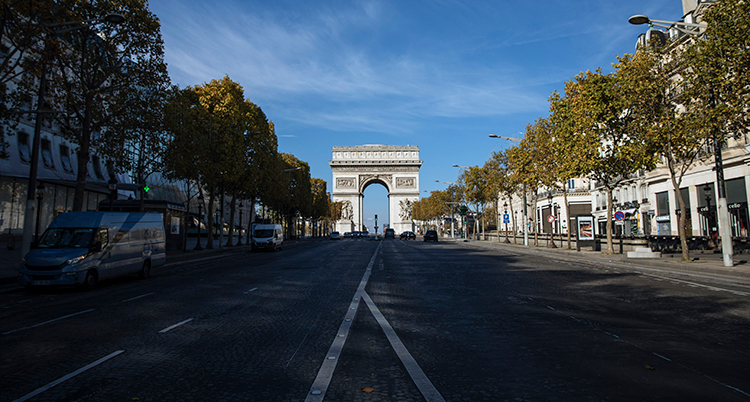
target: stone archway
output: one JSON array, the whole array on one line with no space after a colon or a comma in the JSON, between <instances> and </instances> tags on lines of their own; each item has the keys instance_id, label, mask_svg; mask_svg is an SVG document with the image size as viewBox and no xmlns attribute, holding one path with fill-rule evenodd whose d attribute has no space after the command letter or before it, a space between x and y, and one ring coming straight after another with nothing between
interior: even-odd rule
<instances>
[{"instance_id":1,"label":"stone archway","mask_svg":"<svg viewBox=\"0 0 750 402\"><path fill-rule=\"evenodd\" d=\"M336 224L336 230L343 232L363 229L363 198L365 188L373 184L383 185L388 191L388 210L390 227L398 233L413 230L413 223L411 215L412 204L419 199L419 172L422 162L419 158L419 148L415 146L364 145L351 147L334 147L332 151L332 159L329 163L333 176L331 200L343 202L342 217Z\"/></svg>"}]
</instances>

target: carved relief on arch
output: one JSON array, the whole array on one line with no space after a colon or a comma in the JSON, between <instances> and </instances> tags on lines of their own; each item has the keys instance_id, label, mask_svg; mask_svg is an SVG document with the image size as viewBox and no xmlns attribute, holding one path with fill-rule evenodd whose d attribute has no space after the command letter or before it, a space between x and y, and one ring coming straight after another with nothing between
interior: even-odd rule
<instances>
[{"instance_id":1,"label":"carved relief on arch","mask_svg":"<svg viewBox=\"0 0 750 402\"><path fill-rule=\"evenodd\" d=\"M370 183L379 181L384 183L389 192L393 187L393 178L391 174L373 175L360 175L359 178L360 188L360 192L363 192L364 190Z\"/></svg>"},{"instance_id":2,"label":"carved relief on arch","mask_svg":"<svg viewBox=\"0 0 750 402\"><path fill-rule=\"evenodd\" d=\"M416 182L415 178L411 177L400 177L396 178L396 187L403 188L416 188Z\"/></svg>"},{"instance_id":3,"label":"carved relief on arch","mask_svg":"<svg viewBox=\"0 0 750 402\"><path fill-rule=\"evenodd\" d=\"M347 177L345 178L337 178L336 184L336 188L356 188L356 178L351 177Z\"/></svg>"}]
</instances>

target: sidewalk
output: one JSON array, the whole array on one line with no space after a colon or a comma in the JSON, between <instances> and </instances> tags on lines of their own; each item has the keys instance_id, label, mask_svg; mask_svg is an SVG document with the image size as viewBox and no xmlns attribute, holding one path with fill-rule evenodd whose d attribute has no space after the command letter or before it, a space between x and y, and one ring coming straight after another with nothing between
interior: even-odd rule
<instances>
[{"instance_id":1,"label":"sidewalk","mask_svg":"<svg viewBox=\"0 0 750 402\"><path fill-rule=\"evenodd\" d=\"M628 258L627 253L610 255L597 251L584 250L578 251L574 249L570 250L562 247L554 248L549 248L545 246L533 247L533 240L530 241L531 246L527 247L521 244L474 240L466 241L457 238L456 242L466 243L476 246L501 249L518 253L555 256L563 255L568 258L584 262L652 271L667 271L681 275L699 277L707 277L725 281L750 285L750 254L735 254L733 257L734 267L724 267L722 254L691 250L690 257L693 261L681 261L681 254L662 254L661 258L648 259L638 258ZM452 241L450 238L443 241Z\"/></svg>"}]
</instances>

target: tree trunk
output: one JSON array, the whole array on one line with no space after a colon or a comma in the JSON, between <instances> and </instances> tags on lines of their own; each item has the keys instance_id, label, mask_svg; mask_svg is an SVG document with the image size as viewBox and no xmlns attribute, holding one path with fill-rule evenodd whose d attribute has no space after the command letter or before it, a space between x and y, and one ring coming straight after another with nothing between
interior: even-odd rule
<instances>
[{"instance_id":1,"label":"tree trunk","mask_svg":"<svg viewBox=\"0 0 750 402\"><path fill-rule=\"evenodd\" d=\"M570 212L570 207L568 203L567 194L567 187L563 185L563 190L564 204L566 211L567 233L567 248L571 250L571 234L572 224Z\"/></svg>"},{"instance_id":2,"label":"tree trunk","mask_svg":"<svg viewBox=\"0 0 750 402\"><path fill-rule=\"evenodd\" d=\"M252 226L255 214L255 205L254 196L250 202L250 205L249 215L248 221L246 239L246 243L247 245L251 245L252 237L252 231L253 227Z\"/></svg>"},{"instance_id":3,"label":"tree trunk","mask_svg":"<svg viewBox=\"0 0 750 402\"><path fill-rule=\"evenodd\" d=\"M534 201L533 205L534 217L534 247L538 247L538 229L539 221L538 223L539 218L537 215L538 199L538 195L535 189L534 194Z\"/></svg>"},{"instance_id":4,"label":"tree trunk","mask_svg":"<svg viewBox=\"0 0 750 402\"><path fill-rule=\"evenodd\" d=\"M91 122L92 118L90 105L92 101L92 95L87 92L85 103L84 118L82 127L80 129L80 147L77 154L77 173L75 190L74 194L73 211L83 211L85 196L85 189L87 177L87 165L90 159L91 133Z\"/></svg>"},{"instance_id":5,"label":"tree trunk","mask_svg":"<svg viewBox=\"0 0 750 402\"><path fill-rule=\"evenodd\" d=\"M513 234L514 232L513 240L514 244L518 244L517 240L516 239L516 230L517 224L512 204L512 197L510 197L509 200L510 212L510 216L512 220L512 224Z\"/></svg>"},{"instance_id":6,"label":"tree trunk","mask_svg":"<svg viewBox=\"0 0 750 402\"><path fill-rule=\"evenodd\" d=\"M678 227L680 240L682 251L682 261L689 261L690 259L685 230L686 228L686 218L685 220L687 209L681 191L679 191L679 187L675 186L676 197L678 201L679 206L681 213L678 217Z\"/></svg>"},{"instance_id":7,"label":"tree trunk","mask_svg":"<svg viewBox=\"0 0 750 402\"><path fill-rule=\"evenodd\" d=\"M229 246L233 246L234 223L235 221L234 216L235 218L235 194L232 195L232 200L230 204L230 211L229 232L227 237L227 241L226 245Z\"/></svg>"},{"instance_id":8,"label":"tree trunk","mask_svg":"<svg viewBox=\"0 0 750 402\"><path fill-rule=\"evenodd\" d=\"M607 188L607 220L606 224L607 248L607 254L614 254L613 233L612 233L614 228L612 222L613 214L612 210L614 206L613 203L613 198L612 189Z\"/></svg>"},{"instance_id":9,"label":"tree trunk","mask_svg":"<svg viewBox=\"0 0 750 402\"><path fill-rule=\"evenodd\" d=\"M215 193L216 192L212 191L209 197L209 204L207 208L206 214L209 219L206 219L207 223L207 240L206 249L213 249L214 235L214 223L213 221L214 213Z\"/></svg>"}]
</instances>

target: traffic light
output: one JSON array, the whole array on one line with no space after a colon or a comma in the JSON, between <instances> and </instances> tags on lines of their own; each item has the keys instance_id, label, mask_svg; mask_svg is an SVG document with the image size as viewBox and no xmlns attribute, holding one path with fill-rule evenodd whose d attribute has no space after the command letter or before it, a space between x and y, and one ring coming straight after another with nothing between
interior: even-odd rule
<instances>
[{"instance_id":1,"label":"traffic light","mask_svg":"<svg viewBox=\"0 0 750 402\"><path fill-rule=\"evenodd\" d=\"M375 224L377 224L378 218L377 214L375 214Z\"/></svg>"},{"instance_id":2,"label":"traffic light","mask_svg":"<svg viewBox=\"0 0 750 402\"><path fill-rule=\"evenodd\" d=\"M149 192L150 188L148 187L149 186L144 184L143 189L144 192L147 193Z\"/></svg>"}]
</instances>

